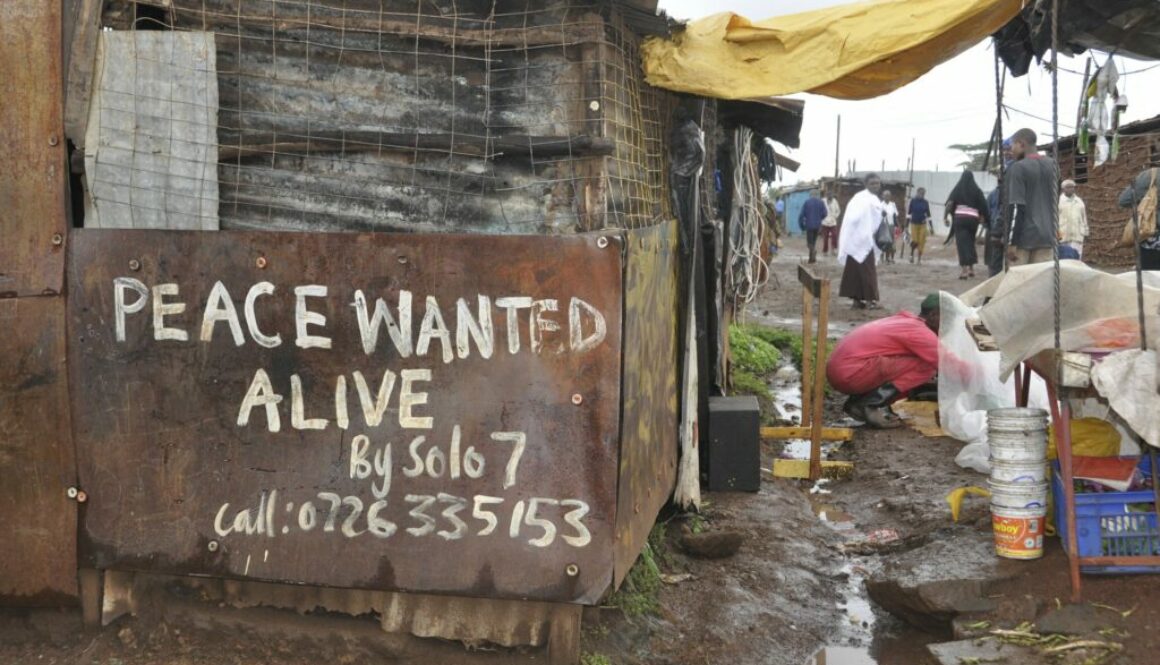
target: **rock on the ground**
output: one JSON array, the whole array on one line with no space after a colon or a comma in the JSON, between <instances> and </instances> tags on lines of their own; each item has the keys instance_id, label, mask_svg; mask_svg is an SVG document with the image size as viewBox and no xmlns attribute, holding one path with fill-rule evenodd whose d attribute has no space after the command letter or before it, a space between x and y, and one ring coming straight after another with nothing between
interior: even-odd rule
<instances>
[{"instance_id":1,"label":"rock on the ground","mask_svg":"<svg viewBox=\"0 0 1160 665\"><path fill-rule=\"evenodd\" d=\"M1034 623L1039 633L1051 634L1087 635L1109 627L1114 627L1120 617L1110 611L1083 604L1069 604L1050 611Z\"/></svg>"},{"instance_id":2,"label":"rock on the ground","mask_svg":"<svg viewBox=\"0 0 1160 665\"><path fill-rule=\"evenodd\" d=\"M948 537L935 539L930 543L894 557L865 583L871 599L884 609L915 626L933 632L950 632L952 619L963 614L991 612L998 607L996 599L990 597L996 584L1014 576L1019 563L995 557L991 533L959 528L954 530Z\"/></svg>"},{"instance_id":3,"label":"rock on the ground","mask_svg":"<svg viewBox=\"0 0 1160 665\"><path fill-rule=\"evenodd\" d=\"M745 539L745 535L738 531L730 531L726 530L700 533L693 533L686 530L682 533L681 540L682 547L691 555L702 558L717 559L733 556L738 551Z\"/></svg>"},{"instance_id":4,"label":"rock on the ground","mask_svg":"<svg viewBox=\"0 0 1160 665\"><path fill-rule=\"evenodd\" d=\"M962 665L966 663L1006 663L1024 665L1049 665L1049 661L1033 649L1003 643L996 640L987 640L983 641L970 639L959 641L928 645L927 649L935 658L939 665Z\"/></svg>"}]
</instances>

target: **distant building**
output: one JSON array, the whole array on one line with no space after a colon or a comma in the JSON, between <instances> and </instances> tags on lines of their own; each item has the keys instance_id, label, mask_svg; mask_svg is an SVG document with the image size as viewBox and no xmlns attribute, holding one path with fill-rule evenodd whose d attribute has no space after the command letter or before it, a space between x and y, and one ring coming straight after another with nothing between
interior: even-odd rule
<instances>
[{"instance_id":1,"label":"distant building","mask_svg":"<svg viewBox=\"0 0 1160 665\"><path fill-rule=\"evenodd\" d=\"M1139 172L1148 167L1160 167L1160 116L1119 127L1119 152L1115 161L1110 160L1099 166L1094 166L1094 142L1087 154L1077 153L1075 135L1059 138L1059 157L1062 178L1073 179L1077 184L1077 195L1085 201L1091 234L1084 247L1084 260L1105 267L1123 267L1135 265L1135 254L1133 248L1115 248L1130 217L1130 210L1118 207L1118 196ZM1040 148L1046 154L1051 154L1051 143Z\"/></svg>"}]
</instances>

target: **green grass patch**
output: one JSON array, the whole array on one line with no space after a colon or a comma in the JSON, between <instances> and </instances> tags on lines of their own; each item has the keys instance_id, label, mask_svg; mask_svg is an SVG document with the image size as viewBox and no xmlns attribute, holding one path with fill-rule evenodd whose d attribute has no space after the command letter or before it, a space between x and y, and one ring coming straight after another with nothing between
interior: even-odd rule
<instances>
[{"instance_id":1,"label":"green grass patch","mask_svg":"<svg viewBox=\"0 0 1160 665\"><path fill-rule=\"evenodd\" d=\"M610 604L618 608L628 617L632 618L647 615L655 615L659 613L659 592L662 584L661 577L661 566L671 564L667 547L665 525L657 523L652 529L640 555L629 572L621 586L609 599Z\"/></svg>"},{"instance_id":2,"label":"green grass patch","mask_svg":"<svg viewBox=\"0 0 1160 665\"><path fill-rule=\"evenodd\" d=\"M756 325L732 326L740 329L744 338L757 339L788 355L797 369L801 372L804 349L800 331L781 328L773 328ZM834 345L833 340L827 340L827 359L832 352ZM808 347L812 353L816 344L815 340L811 339ZM831 393L831 389L827 382L826 389L826 394ZM746 391L737 391L746 394L757 394ZM731 346L734 339L731 327ZM812 371L808 381L812 385ZM737 383L735 375L734 384L736 389Z\"/></svg>"},{"instance_id":3,"label":"green grass patch","mask_svg":"<svg viewBox=\"0 0 1160 665\"><path fill-rule=\"evenodd\" d=\"M581 665L612 665L611 660L605 655L597 653L586 652L582 654L580 661Z\"/></svg>"},{"instance_id":4,"label":"green grass patch","mask_svg":"<svg viewBox=\"0 0 1160 665\"><path fill-rule=\"evenodd\" d=\"M781 354L777 347L754 333L756 327L731 325L729 329L729 338L731 357L734 369L744 371L758 376L775 371L781 358Z\"/></svg>"}]
</instances>

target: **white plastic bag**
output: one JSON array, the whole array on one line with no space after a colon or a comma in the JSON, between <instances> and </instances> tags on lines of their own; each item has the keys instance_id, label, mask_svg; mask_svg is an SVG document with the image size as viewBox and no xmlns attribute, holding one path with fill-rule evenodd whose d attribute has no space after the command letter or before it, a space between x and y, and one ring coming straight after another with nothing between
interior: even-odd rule
<instances>
[{"instance_id":1,"label":"white plastic bag","mask_svg":"<svg viewBox=\"0 0 1160 665\"><path fill-rule=\"evenodd\" d=\"M950 293L940 292L940 355L938 384L940 425L947 434L968 444L960 452L954 461L961 466L983 473L990 473L986 415L988 410L1015 406L1014 380L1000 381L1000 358L997 352L980 352L966 325L966 319L977 317L977 310L966 305ZM1029 406L1047 409L1048 402L1045 382L1033 375L1031 386ZM959 361L972 367L973 371L963 372Z\"/></svg>"}]
</instances>

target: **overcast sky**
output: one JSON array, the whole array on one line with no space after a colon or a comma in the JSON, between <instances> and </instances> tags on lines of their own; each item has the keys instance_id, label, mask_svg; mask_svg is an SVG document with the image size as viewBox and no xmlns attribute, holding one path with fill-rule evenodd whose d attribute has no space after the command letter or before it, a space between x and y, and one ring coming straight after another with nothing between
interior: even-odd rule
<instances>
[{"instance_id":1,"label":"overcast sky","mask_svg":"<svg viewBox=\"0 0 1160 665\"><path fill-rule=\"evenodd\" d=\"M962 159L961 153L946 149L950 144L982 142L989 138L995 117L994 66L990 38L964 53L941 65L914 82L887 95L867 101L844 101L811 94L793 95L807 100L800 148L790 153L803 164L797 175L787 173L787 182L833 174L836 118L842 116L840 165L844 173L849 162L855 160L859 170L875 169L903 170L909 160L912 137L915 141L916 169L954 170ZM1004 102L1022 113L1010 110L1002 122L1006 136L1024 125L1037 131L1045 143L1051 139L1051 76L1033 63L1030 73L1017 79L1008 76ZM840 0L712 0L660 0L660 7L676 18L691 19L729 10L755 20L845 3ZM1126 123L1160 114L1160 67L1156 63L1116 57L1122 75L1120 88L1129 98L1129 107L1121 122ZM1060 57L1059 117L1061 137L1073 134L1087 54L1074 58ZM1105 54L1096 54L1099 64L1107 58Z\"/></svg>"}]
</instances>

